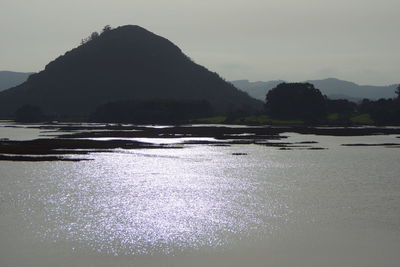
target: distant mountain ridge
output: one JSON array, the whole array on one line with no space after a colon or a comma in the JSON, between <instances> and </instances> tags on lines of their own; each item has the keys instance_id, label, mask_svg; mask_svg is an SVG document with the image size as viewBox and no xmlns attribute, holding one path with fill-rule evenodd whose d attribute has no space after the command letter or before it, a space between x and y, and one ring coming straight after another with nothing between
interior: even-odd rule
<instances>
[{"instance_id":1,"label":"distant mountain ridge","mask_svg":"<svg viewBox=\"0 0 400 267\"><path fill-rule=\"evenodd\" d=\"M27 79L32 73L15 72L11 71L0 71L0 91L14 87L21 84L27 80Z\"/></svg>"},{"instance_id":2,"label":"distant mountain ridge","mask_svg":"<svg viewBox=\"0 0 400 267\"><path fill-rule=\"evenodd\" d=\"M95 33L78 47L71 50L48 64L43 71L30 76L26 82L16 87L0 92L0 116L12 116L17 108L25 104L35 105L41 107L45 113L63 116L86 116L92 112L99 106L109 102L126 100L164 99L187 100L207 100L216 111L223 112L244 107L262 109L262 102L252 98L221 78L217 73L212 72L190 60L176 45L166 39L138 26L127 25L105 31L100 34Z\"/></svg>"},{"instance_id":3,"label":"distant mountain ridge","mask_svg":"<svg viewBox=\"0 0 400 267\"><path fill-rule=\"evenodd\" d=\"M354 101L357 101L366 98L373 100L384 98L390 98L395 97L395 92L397 85L379 86L359 85L355 83L341 80L334 78L326 78L328 79L316 80L310 80L304 81L312 84L324 94L333 99L337 99L342 98ZM256 82L251 82L247 80L238 80L230 82L241 90L248 93L251 96L260 100L265 101L265 97L268 91L275 87L280 83L285 82L281 80L264 82L260 81Z\"/></svg>"}]
</instances>

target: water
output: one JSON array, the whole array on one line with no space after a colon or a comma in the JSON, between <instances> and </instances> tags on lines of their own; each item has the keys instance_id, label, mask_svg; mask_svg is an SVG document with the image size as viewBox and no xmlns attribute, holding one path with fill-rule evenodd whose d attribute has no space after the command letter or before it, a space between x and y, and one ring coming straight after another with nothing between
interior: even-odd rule
<instances>
[{"instance_id":1,"label":"water","mask_svg":"<svg viewBox=\"0 0 400 267\"><path fill-rule=\"evenodd\" d=\"M26 125L20 125L12 123L5 121L0 121L0 139L22 140L29 140L37 138L39 138L40 133L40 129L32 128L36 125L24 126Z\"/></svg>"},{"instance_id":2,"label":"water","mask_svg":"<svg viewBox=\"0 0 400 267\"><path fill-rule=\"evenodd\" d=\"M288 141L318 141L315 146L327 148L326 150L285 150L257 145L212 146L206 145L193 145L178 149L160 149L116 150L112 153L99 153L88 155L93 161L71 162L0 162L0 266L398 266L400 260L400 181L399 148L377 147L343 147L343 143L392 143L400 140L392 136L339 137L288 134ZM39 135L24 128L7 128L15 131L11 136Z\"/></svg>"}]
</instances>

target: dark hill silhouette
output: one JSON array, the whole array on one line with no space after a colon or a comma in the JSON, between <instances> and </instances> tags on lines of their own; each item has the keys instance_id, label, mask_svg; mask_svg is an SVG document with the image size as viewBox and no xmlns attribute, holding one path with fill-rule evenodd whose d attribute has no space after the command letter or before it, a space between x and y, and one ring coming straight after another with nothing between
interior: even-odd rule
<instances>
[{"instance_id":1,"label":"dark hill silhouette","mask_svg":"<svg viewBox=\"0 0 400 267\"><path fill-rule=\"evenodd\" d=\"M321 92L329 96L340 95L345 95L351 98L357 98L361 99L366 98L370 99L391 98L395 96L395 91L396 85L381 86L359 85L355 83L341 80L334 78L329 78L321 80L311 80L305 81L312 84L316 87L320 88Z\"/></svg>"},{"instance_id":2,"label":"dark hill silhouette","mask_svg":"<svg viewBox=\"0 0 400 267\"><path fill-rule=\"evenodd\" d=\"M27 79L32 73L13 72L11 71L0 71L0 91L14 87L21 84L27 80Z\"/></svg>"},{"instance_id":3,"label":"dark hill silhouette","mask_svg":"<svg viewBox=\"0 0 400 267\"><path fill-rule=\"evenodd\" d=\"M19 86L0 92L0 117L10 116L20 107L26 104L40 107L44 113L66 116L86 116L105 103L126 100L166 99L185 100L207 100L217 112L224 112L245 107L256 109L262 108L262 103L252 98L245 93L236 89L233 85L225 81L215 73L193 62L173 43L138 26L127 25L111 30L104 31L100 34L92 34L90 38L84 40L80 46L68 52L48 64L43 71L30 76L26 82Z\"/></svg>"}]
</instances>

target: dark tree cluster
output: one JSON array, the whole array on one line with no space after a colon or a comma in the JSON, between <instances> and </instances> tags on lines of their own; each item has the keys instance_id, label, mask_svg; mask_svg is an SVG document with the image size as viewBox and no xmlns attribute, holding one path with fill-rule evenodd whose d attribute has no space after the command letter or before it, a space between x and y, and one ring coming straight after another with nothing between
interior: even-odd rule
<instances>
[{"instance_id":1,"label":"dark tree cluster","mask_svg":"<svg viewBox=\"0 0 400 267\"><path fill-rule=\"evenodd\" d=\"M185 122L194 119L212 116L213 112L211 105L206 100L190 100L186 101L176 100L146 100L144 101L121 101L109 103L101 106L91 115L91 120L95 122L116 122L125 123L148 124L154 124L158 123L169 124L173 124Z\"/></svg>"},{"instance_id":2,"label":"dark tree cluster","mask_svg":"<svg viewBox=\"0 0 400 267\"><path fill-rule=\"evenodd\" d=\"M88 37L82 39L81 41L81 45L82 45L86 43L96 39L101 35L113 29L112 28L110 25L106 25L106 27L105 25L100 35L98 32L95 32L97 31L91 33Z\"/></svg>"},{"instance_id":3,"label":"dark tree cluster","mask_svg":"<svg viewBox=\"0 0 400 267\"><path fill-rule=\"evenodd\" d=\"M334 114L338 117L334 120L336 124L351 124L351 122L350 118L357 113L358 109L358 108L357 104L348 100L344 99L334 99L334 100L326 98L326 113L329 114Z\"/></svg>"},{"instance_id":4,"label":"dark tree cluster","mask_svg":"<svg viewBox=\"0 0 400 267\"><path fill-rule=\"evenodd\" d=\"M377 124L400 124L400 84L396 89L397 98L391 99L381 99L374 101L365 99L359 104L343 99L336 100L332 100L322 95L320 91L311 84L307 83L283 83L269 91L266 97L266 109L268 114L274 118L283 119L300 119L306 122L316 123L328 123L325 117L329 114L335 114L336 118L335 123L344 124L351 124L350 118L355 115L360 114L369 114L373 121Z\"/></svg>"},{"instance_id":5,"label":"dark tree cluster","mask_svg":"<svg viewBox=\"0 0 400 267\"><path fill-rule=\"evenodd\" d=\"M20 122L25 122L29 123L36 122L41 122L45 120L46 119L40 107L32 105L24 105L18 109L15 113L15 121Z\"/></svg>"},{"instance_id":6,"label":"dark tree cluster","mask_svg":"<svg viewBox=\"0 0 400 267\"><path fill-rule=\"evenodd\" d=\"M365 99L360 103L359 108L359 113L365 113L370 114L371 118L378 124L384 125L391 124L400 124L400 86L399 84L395 92L398 97L391 99L381 99L374 101L368 100L370 99Z\"/></svg>"},{"instance_id":7,"label":"dark tree cluster","mask_svg":"<svg viewBox=\"0 0 400 267\"><path fill-rule=\"evenodd\" d=\"M282 83L267 93L266 100L266 108L268 113L275 118L284 119L300 119L312 122L320 121L326 114L326 102L325 98L318 89L314 88L313 84L307 83Z\"/></svg>"},{"instance_id":8,"label":"dark tree cluster","mask_svg":"<svg viewBox=\"0 0 400 267\"><path fill-rule=\"evenodd\" d=\"M327 113L334 113L342 115L347 116L354 114L357 112L357 104L348 100L344 99L336 99L332 100L327 98L326 101L326 105Z\"/></svg>"},{"instance_id":9,"label":"dark tree cluster","mask_svg":"<svg viewBox=\"0 0 400 267\"><path fill-rule=\"evenodd\" d=\"M365 113L370 114L371 118L378 124L384 125L387 124L400 124L400 98L394 99L380 99L376 101L372 101L365 98L361 103L359 107L359 113Z\"/></svg>"},{"instance_id":10,"label":"dark tree cluster","mask_svg":"<svg viewBox=\"0 0 400 267\"><path fill-rule=\"evenodd\" d=\"M93 32L87 37L82 39L81 41L81 45L85 44L89 42L98 38L99 37L99 33L97 32Z\"/></svg>"}]
</instances>

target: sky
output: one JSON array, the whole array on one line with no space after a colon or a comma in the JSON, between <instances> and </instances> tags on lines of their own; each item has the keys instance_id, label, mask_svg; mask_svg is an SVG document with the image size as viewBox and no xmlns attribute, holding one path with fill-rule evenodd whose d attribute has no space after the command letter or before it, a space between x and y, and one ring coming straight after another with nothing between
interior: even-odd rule
<instances>
[{"instance_id":1,"label":"sky","mask_svg":"<svg viewBox=\"0 0 400 267\"><path fill-rule=\"evenodd\" d=\"M46 64L80 44L81 39L109 24L113 27L129 24L138 25L166 38L180 47L194 61L218 73L227 80L247 79L253 81L283 80L296 81L334 77L362 84L381 85L400 83L400 0L111 0L0 0L0 70L8 70L26 72L36 72L44 69Z\"/></svg>"}]
</instances>

